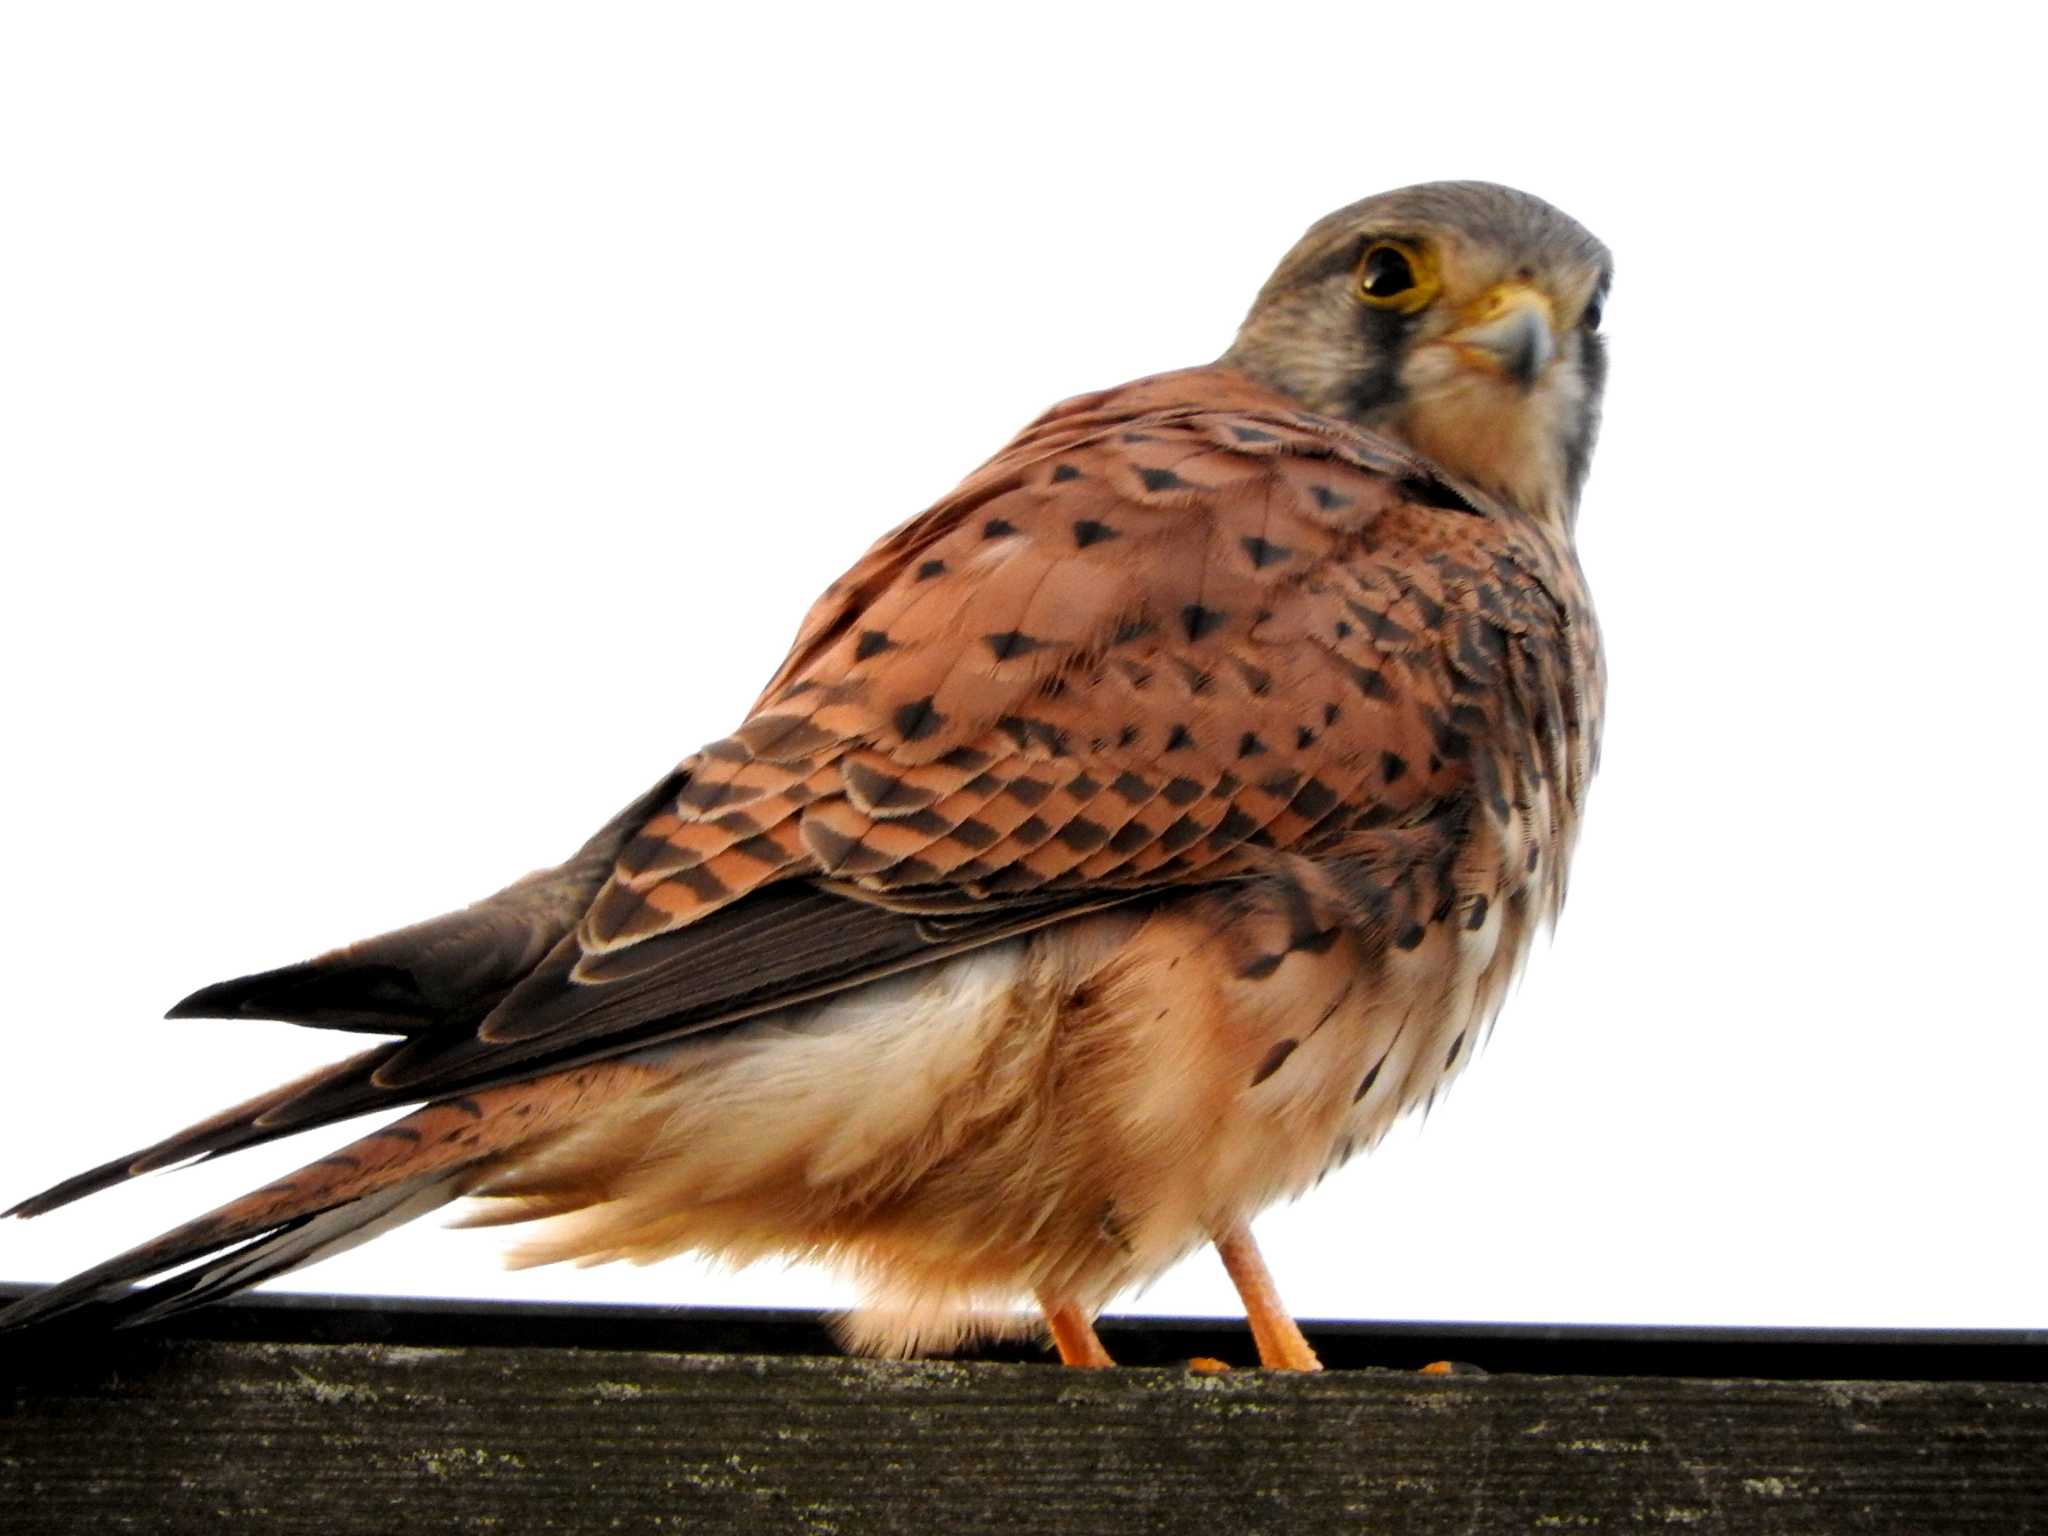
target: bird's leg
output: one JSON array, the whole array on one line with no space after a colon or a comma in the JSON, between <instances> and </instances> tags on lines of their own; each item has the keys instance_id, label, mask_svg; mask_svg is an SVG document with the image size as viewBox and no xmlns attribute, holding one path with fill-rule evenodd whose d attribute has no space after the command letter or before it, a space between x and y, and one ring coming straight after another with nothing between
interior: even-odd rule
<instances>
[{"instance_id":1,"label":"bird's leg","mask_svg":"<svg viewBox=\"0 0 2048 1536\"><path fill-rule=\"evenodd\" d=\"M1041 1296L1041 1303L1051 1329L1054 1342L1064 1364L1071 1367L1093 1368L1112 1367L1115 1363L1100 1341L1090 1319L1072 1302L1057 1302Z\"/></svg>"},{"instance_id":2,"label":"bird's leg","mask_svg":"<svg viewBox=\"0 0 2048 1536\"><path fill-rule=\"evenodd\" d=\"M1226 1269L1243 1301L1262 1366L1273 1369L1318 1371L1322 1364L1281 1302L1269 1272L1246 1225L1239 1223L1215 1235L1214 1241Z\"/></svg>"}]
</instances>

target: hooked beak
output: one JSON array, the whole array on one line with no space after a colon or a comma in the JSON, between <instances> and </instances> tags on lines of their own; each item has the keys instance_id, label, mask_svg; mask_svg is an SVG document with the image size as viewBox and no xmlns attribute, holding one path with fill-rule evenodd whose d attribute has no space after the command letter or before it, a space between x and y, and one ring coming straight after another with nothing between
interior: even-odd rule
<instances>
[{"instance_id":1,"label":"hooked beak","mask_svg":"<svg viewBox=\"0 0 2048 1536\"><path fill-rule=\"evenodd\" d=\"M1534 287L1518 280L1497 285L1484 294L1471 310L1471 321L1445 337L1465 363L1509 380L1523 390L1530 389L1556 352L1553 310L1548 299Z\"/></svg>"}]
</instances>

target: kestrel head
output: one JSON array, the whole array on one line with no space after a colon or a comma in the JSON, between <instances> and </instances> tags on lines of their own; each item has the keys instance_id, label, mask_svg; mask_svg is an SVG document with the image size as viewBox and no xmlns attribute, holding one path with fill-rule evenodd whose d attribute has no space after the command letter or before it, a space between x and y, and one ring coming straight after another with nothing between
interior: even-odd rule
<instances>
[{"instance_id":1,"label":"kestrel head","mask_svg":"<svg viewBox=\"0 0 2048 1536\"><path fill-rule=\"evenodd\" d=\"M1598 328L1612 261L1602 242L1550 204L1511 188L1483 182L1442 182L1387 192L1334 212L1313 226L1267 280L1223 363L1287 393L1319 413L1342 417L1402 440L1452 473L1533 513L1570 525L1596 436L1605 362Z\"/></svg>"}]
</instances>

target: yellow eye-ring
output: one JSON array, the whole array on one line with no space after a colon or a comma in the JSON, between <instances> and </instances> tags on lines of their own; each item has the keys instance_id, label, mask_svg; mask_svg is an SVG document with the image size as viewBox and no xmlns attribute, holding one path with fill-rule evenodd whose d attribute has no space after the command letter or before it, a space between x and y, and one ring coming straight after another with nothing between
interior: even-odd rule
<instances>
[{"instance_id":1,"label":"yellow eye-ring","mask_svg":"<svg viewBox=\"0 0 2048 1536\"><path fill-rule=\"evenodd\" d=\"M1373 307L1412 315L1427 306L1440 290L1440 280L1425 250L1406 242L1382 239L1369 243L1360 260L1354 287L1359 300Z\"/></svg>"}]
</instances>

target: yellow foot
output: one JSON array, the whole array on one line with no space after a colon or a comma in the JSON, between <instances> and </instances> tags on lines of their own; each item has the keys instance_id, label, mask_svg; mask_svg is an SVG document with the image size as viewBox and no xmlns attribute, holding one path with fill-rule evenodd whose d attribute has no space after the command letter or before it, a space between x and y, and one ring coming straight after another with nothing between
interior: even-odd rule
<instances>
[{"instance_id":1,"label":"yellow foot","mask_svg":"<svg viewBox=\"0 0 2048 1536\"><path fill-rule=\"evenodd\" d=\"M1321 1363L1282 1304L1269 1273L1247 1227L1238 1225L1216 1235L1215 1242L1223 1263L1243 1301L1262 1365L1270 1369L1321 1371Z\"/></svg>"},{"instance_id":2,"label":"yellow foot","mask_svg":"<svg viewBox=\"0 0 2048 1536\"><path fill-rule=\"evenodd\" d=\"M1088 1317L1075 1304L1064 1302L1050 1302L1040 1298L1054 1341L1064 1365L1082 1368L1106 1368L1116 1364L1101 1343Z\"/></svg>"}]
</instances>

